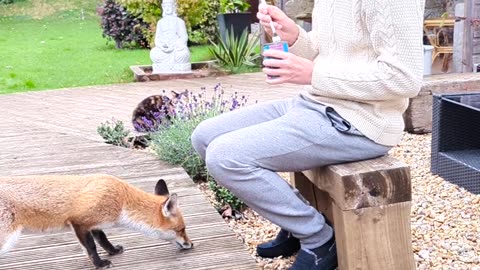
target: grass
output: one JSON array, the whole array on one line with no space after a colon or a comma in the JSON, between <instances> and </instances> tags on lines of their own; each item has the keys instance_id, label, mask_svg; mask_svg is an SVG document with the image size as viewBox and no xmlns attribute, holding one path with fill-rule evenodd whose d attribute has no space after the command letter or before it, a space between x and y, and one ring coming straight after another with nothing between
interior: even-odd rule
<instances>
[{"instance_id":1,"label":"grass","mask_svg":"<svg viewBox=\"0 0 480 270\"><path fill-rule=\"evenodd\" d=\"M129 82L133 81L133 75L128 66L150 64L149 49L132 49L116 50L113 42L109 42L101 35L100 18L95 14L96 0L72 0L68 1L48 0L25 0L13 5L1 6L0 13L0 65L0 94L38 90ZM206 46L191 47L191 62L212 59Z\"/></svg>"}]
</instances>

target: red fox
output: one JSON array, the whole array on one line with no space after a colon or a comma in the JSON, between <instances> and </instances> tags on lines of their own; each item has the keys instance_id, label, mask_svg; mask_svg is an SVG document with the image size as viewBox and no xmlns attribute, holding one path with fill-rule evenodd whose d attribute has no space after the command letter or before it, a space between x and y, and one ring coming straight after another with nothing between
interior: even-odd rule
<instances>
[{"instance_id":1,"label":"red fox","mask_svg":"<svg viewBox=\"0 0 480 270\"><path fill-rule=\"evenodd\" d=\"M50 175L46 176L0 177L0 254L5 253L12 248L22 231L35 232L41 232L67 228L71 228L77 237L95 267L102 268L111 266L111 262L100 258L96 249L95 240L109 255L115 255L123 252L123 246L115 246L110 243L102 229L117 225L141 232L147 236L172 242L182 249L189 249L194 246L186 234L183 216L178 206L176 193L170 194L165 181L161 178L157 183L153 194L148 193L118 178L108 175L65 176Z\"/></svg>"}]
</instances>

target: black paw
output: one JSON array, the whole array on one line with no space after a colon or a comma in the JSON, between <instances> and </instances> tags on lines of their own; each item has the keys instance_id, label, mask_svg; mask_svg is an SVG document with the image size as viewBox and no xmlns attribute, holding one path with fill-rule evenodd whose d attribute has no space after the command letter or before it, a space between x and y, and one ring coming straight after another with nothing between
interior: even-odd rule
<instances>
[{"instance_id":1,"label":"black paw","mask_svg":"<svg viewBox=\"0 0 480 270\"><path fill-rule=\"evenodd\" d=\"M117 245L113 247L115 248L114 249L109 251L108 252L109 255L115 255L122 254L124 250L122 246L121 245Z\"/></svg>"},{"instance_id":2,"label":"black paw","mask_svg":"<svg viewBox=\"0 0 480 270\"><path fill-rule=\"evenodd\" d=\"M96 270L97 269L101 269L110 268L112 265L111 261L107 260L101 260L95 263Z\"/></svg>"}]
</instances>

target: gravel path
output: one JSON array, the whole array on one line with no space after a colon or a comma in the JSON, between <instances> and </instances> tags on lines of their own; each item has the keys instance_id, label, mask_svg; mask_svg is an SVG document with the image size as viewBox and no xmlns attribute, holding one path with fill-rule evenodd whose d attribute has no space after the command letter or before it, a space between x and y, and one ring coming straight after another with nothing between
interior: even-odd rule
<instances>
[{"instance_id":1,"label":"gravel path","mask_svg":"<svg viewBox=\"0 0 480 270\"><path fill-rule=\"evenodd\" d=\"M406 133L401 144L390 151L392 156L401 160L411 166L413 193L413 201L411 214L412 220L412 235L414 254L418 269L438 270L480 270L480 195L475 195L430 173L430 151L431 135L415 135ZM256 258L260 269L287 269L295 257L286 258L264 259L256 256L255 247L260 243L274 238L279 229L274 225L251 210L247 209L244 213L244 218L240 220L225 219L232 229L245 244L252 256ZM280 173L288 181L288 173ZM213 196L207 192L209 198L213 201Z\"/></svg>"}]
</instances>

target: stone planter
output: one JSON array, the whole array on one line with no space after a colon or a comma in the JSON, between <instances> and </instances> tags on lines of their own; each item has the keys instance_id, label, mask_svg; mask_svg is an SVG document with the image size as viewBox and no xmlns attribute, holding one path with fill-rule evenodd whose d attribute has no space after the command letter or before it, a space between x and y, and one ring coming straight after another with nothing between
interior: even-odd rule
<instances>
[{"instance_id":1,"label":"stone planter","mask_svg":"<svg viewBox=\"0 0 480 270\"><path fill-rule=\"evenodd\" d=\"M251 31L251 18L250 20L251 12L246 12L244 13L225 13L217 15L217 20L220 34L221 38L225 41L226 33L230 31L233 26L234 37L239 38L245 29L250 33Z\"/></svg>"},{"instance_id":2,"label":"stone planter","mask_svg":"<svg viewBox=\"0 0 480 270\"><path fill-rule=\"evenodd\" d=\"M134 82L143 82L164 80L181 79L201 78L206 77L212 77L225 76L229 74L225 71L218 68L215 61L206 61L202 62L196 62L192 63L192 72L185 74L152 74L152 65L143 65L129 66L134 75Z\"/></svg>"}]
</instances>

